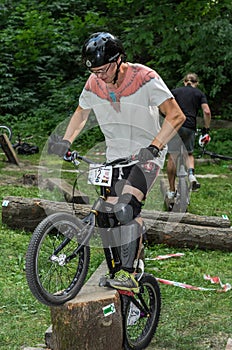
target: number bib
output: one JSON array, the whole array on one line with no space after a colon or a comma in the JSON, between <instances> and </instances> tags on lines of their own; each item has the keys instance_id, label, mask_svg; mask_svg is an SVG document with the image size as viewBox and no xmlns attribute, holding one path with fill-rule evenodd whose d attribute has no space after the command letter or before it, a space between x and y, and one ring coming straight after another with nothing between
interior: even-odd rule
<instances>
[{"instance_id":1,"label":"number bib","mask_svg":"<svg viewBox=\"0 0 232 350\"><path fill-rule=\"evenodd\" d=\"M113 169L112 166L105 166L98 164L90 164L89 169L88 180L88 184L103 186L107 186L107 187L111 186Z\"/></svg>"}]
</instances>

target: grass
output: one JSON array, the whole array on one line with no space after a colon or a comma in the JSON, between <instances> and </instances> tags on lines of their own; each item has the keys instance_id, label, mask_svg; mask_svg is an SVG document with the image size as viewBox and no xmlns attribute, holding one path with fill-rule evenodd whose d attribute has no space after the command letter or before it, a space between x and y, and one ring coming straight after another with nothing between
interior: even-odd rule
<instances>
[{"instance_id":1,"label":"grass","mask_svg":"<svg viewBox=\"0 0 232 350\"><path fill-rule=\"evenodd\" d=\"M162 311L159 326L156 334L149 349L164 350L204 350L208 349L221 350L225 349L227 340L231 335L231 318L232 290L225 293L218 293L214 291L196 291L160 284L162 295ZM23 346L34 346L39 343L44 343L44 334L50 323L50 316L49 309L38 302L33 298L27 286L25 278L25 254L30 237L29 233L11 230L4 226L0 226L0 241L1 247L0 264L1 268L0 283L1 296L0 311L1 324L0 333L0 350L19 350ZM146 265L148 271L161 278L182 282L197 286L219 288L202 279L204 273L214 276L220 276L221 280L232 284L231 269L232 252L210 251L169 248L163 245L147 248L146 257L169 253L184 252L184 257L158 261L148 261ZM202 186L199 192L192 194L189 212L196 214L220 216L226 214L231 220L232 206L231 200L232 194L232 178L228 163L221 162L217 164L204 164L197 165L197 174L216 174L220 176L212 179L206 178L199 178ZM9 172L4 161L0 162L1 173L0 188L0 200L9 195L29 197L35 197L45 194L35 187L22 185L22 177L25 171L35 173L35 169L29 169L29 164L37 165L39 156L26 157L20 156L20 160L25 166L18 170L14 168ZM162 209L162 198L157 187L148 199L147 208ZM99 263L102 257L101 252L96 251L92 259L91 273ZM72 180L73 174L69 174L67 179Z\"/></svg>"},{"instance_id":2,"label":"grass","mask_svg":"<svg viewBox=\"0 0 232 350\"><path fill-rule=\"evenodd\" d=\"M196 291L160 284L162 296L162 309L160 322L156 336L152 342L151 349L162 350L160 349L184 350L188 349L199 350L213 349L217 350L221 350L225 349L228 338L231 337L231 301L232 303L231 291L224 293L218 293L215 291ZM164 246L158 246L149 254L161 254L179 252L185 253L184 257L166 260L147 263L147 269L152 271L158 277L174 281L182 282L196 286L219 289L220 288L203 280L204 273L214 276L219 276L223 283L232 283L231 273L230 270L232 254L219 251L206 251L182 249L171 249Z\"/></svg>"}]
</instances>

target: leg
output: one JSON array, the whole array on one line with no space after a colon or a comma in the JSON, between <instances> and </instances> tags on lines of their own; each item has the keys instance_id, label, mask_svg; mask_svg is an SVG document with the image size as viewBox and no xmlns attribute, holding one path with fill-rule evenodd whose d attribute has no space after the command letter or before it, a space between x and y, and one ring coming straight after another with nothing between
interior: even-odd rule
<instances>
[{"instance_id":1,"label":"leg","mask_svg":"<svg viewBox=\"0 0 232 350\"><path fill-rule=\"evenodd\" d=\"M169 154L168 157L167 168L167 172L169 184L169 189L171 192L175 192L175 187L176 169L176 156L173 155L175 154Z\"/></svg>"},{"instance_id":2,"label":"leg","mask_svg":"<svg viewBox=\"0 0 232 350\"><path fill-rule=\"evenodd\" d=\"M138 291L138 284L134 274L135 268L134 263L138 258L139 248L141 241L141 236L143 232L143 221L140 215L142 204L141 202L144 198L158 175L159 169L156 165L150 172L144 172L141 166L135 166L127 180L128 180L122 191L122 195L119 198L118 202L114 207L115 214L121 226L120 225L121 234L119 248L118 247L120 258L121 258L122 268L119 272L115 274L115 278L107 280L108 286L118 289Z\"/></svg>"},{"instance_id":3,"label":"leg","mask_svg":"<svg viewBox=\"0 0 232 350\"><path fill-rule=\"evenodd\" d=\"M191 187L191 188L193 191L198 189L200 188L200 184L197 180L195 176L194 159L194 157L192 153L188 153L188 158L187 156L186 164L188 171L189 180Z\"/></svg>"},{"instance_id":4,"label":"leg","mask_svg":"<svg viewBox=\"0 0 232 350\"><path fill-rule=\"evenodd\" d=\"M118 247L118 251L121 261L121 267L120 271L116 272L115 277L106 281L106 286L108 286L116 289L127 290L137 292L139 291L138 287L138 283L134 276L135 267L134 265L136 260L138 259L138 254L140 241L141 231L141 227L135 220L131 223L126 225L121 226L120 229L121 233L120 237L120 241Z\"/></svg>"}]
</instances>

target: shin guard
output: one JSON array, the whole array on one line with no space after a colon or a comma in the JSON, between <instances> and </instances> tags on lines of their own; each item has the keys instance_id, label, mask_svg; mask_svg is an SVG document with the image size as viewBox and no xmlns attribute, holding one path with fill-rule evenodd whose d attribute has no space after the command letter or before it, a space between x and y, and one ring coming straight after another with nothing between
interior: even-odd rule
<instances>
[{"instance_id":1,"label":"shin guard","mask_svg":"<svg viewBox=\"0 0 232 350\"><path fill-rule=\"evenodd\" d=\"M132 221L130 224L124 225L120 227L121 234L120 235L120 245L118 245L119 257L120 255L122 269L127 271L131 273L134 272L134 262L137 258L141 236L141 227L136 221Z\"/></svg>"}]
</instances>

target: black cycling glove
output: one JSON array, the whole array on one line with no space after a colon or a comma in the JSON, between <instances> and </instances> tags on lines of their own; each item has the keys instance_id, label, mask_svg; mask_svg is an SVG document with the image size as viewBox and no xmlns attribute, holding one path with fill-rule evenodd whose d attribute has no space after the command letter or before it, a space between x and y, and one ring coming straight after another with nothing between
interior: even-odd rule
<instances>
[{"instance_id":1,"label":"black cycling glove","mask_svg":"<svg viewBox=\"0 0 232 350\"><path fill-rule=\"evenodd\" d=\"M203 127L201 131L201 135L203 136L207 134L209 134L210 129L208 128Z\"/></svg>"},{"instance_id":2,"label":"black cycling glove","mask_svg":"<svg viewBox=\"0 0 232 350\"><path fill-rule=\"evenodd\" d=\"M55 154L61 157L64 157L65 155L69 150L71 143L67 140L63 140L60 136L56 135L51 135L48 142L48 154Z\"/></svg>"},{"instance_id":3,"label":"black cycling glove","mask_svg":"<svg viewBox=\"0 0 232 350\"><path fill-rule=\"evenodd\" d=\"M141 148L138 155L138 160L143 163L145 163L150 160L154 160L153 159L160 156L160 151L157 146L151 145L146 148Z\"/></svg>"}]
</instances>

